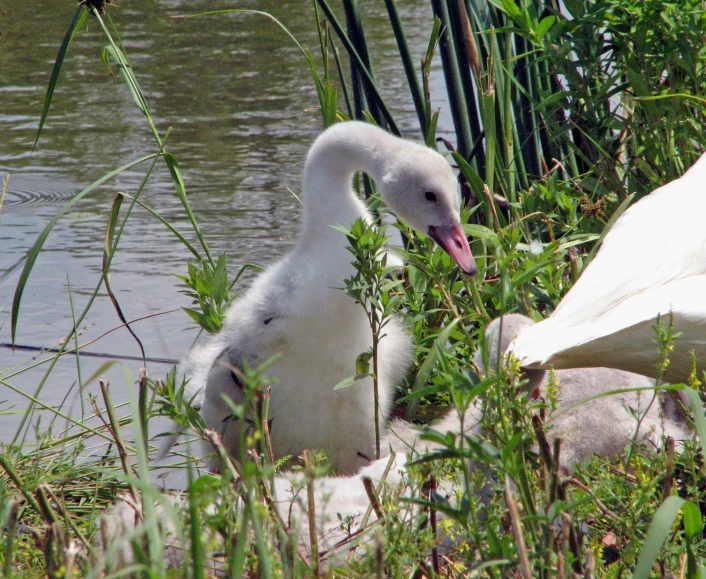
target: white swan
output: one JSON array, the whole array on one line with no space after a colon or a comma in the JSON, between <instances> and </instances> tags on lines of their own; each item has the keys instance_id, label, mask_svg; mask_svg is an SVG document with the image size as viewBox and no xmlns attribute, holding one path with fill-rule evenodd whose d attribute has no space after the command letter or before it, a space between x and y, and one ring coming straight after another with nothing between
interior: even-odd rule
<instances>
[{"instance_id":1,"label":"white swan","mask_svg":"<svg viewBox=\"0 0 706 579\"><path fill-rule=\"evenodd\" d=\"M349 227L356 218L372 219L365 205L350 188L355 171L365 171L377 184L383 199L399 218L417 230L431 236L470 275L477 269L460 222L457 183L452 167L441 155L425 146L397 138L376 127L358 121L334 125L318 137L309 152L304 170L301 232L295 249L257 278L247 292L230 306L223 330L190 353L181 370L190 378L185 395L200 404L200 414L209 427L221 431L224 419L233 413L222 397L227 396L237 403L242 399L242 386L233 378L232 368L247 362L251 369L277 354L282 355L266 373L278 381L273 385L269 413L274 457L297 456L305 449L324 449L337 473L352 473L374 457L373 387L369 378L336 392L333 386L356 373L355 359L372 346L371 331L363 309L341 290L344 279L354 273L345 235L331 227L337 224ZM395 384L401 380L410 362L412 347L408 334L396 319L386 327L379 348L379 385L381 414L387 416ZM240 431L236 423L227 427L224 440L227 449L237 457Z\"/></svg>"},{"instance_id":2,"label":"white swan","mask_svg":"<svg viewBox=\"0 0 706 579\"><path fill-rule=\"evenodd\" d=\"M664 324L669 322L668 314L673 313L675 330L682 333L675 343L665 378L673 382L687 381L691 365L690 352L695 350L698 368L706 370L706 228L703 221L706 208L706 154L680 178L656 190L632 206L617 220L596 256L550 317L520 334L512 347L514 352L525 366L564 368L596 366L606 366L655 377L658 354L653 326L659 313Z\"/></svg>"}]
</instances>

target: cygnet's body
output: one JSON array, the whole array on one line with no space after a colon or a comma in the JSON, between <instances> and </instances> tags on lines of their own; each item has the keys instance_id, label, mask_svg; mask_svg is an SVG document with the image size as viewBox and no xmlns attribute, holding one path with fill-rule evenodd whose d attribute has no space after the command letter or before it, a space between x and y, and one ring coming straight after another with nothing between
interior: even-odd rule
<instances>
[{"instance_id":1,"label":"cygnet's body","mask_svg":"<svg viewBox=\"0 0 706 579\"><path fill-rule=\"evenodd\" d=\"M355 358L372 347L371 329L363 308L341 290L344 279L354 274L346 238L334 225L350 226L357 218L372 219L364 203L352 192L351 183L355 172L364 171L374 179L385 201L399 218L418 230L433 237L467 273L475 273L475 264L459 221L459 200L455 175L445 159L427 147L395 137L375 127L357 121L336 124L321 135L310 149L304 172L301 234L294 250L259 276L245 294L231 305L222 331L192 351L181 369L189 379L186 395L194 399L207 426L220 431L232 411L223 399L224 394L237 403L243 399L242 386L234 379L233 368L242 368L244 360L252 368L277 355L281 356L266 372L274 380L270 402L271 438L275 458L299 454L305 449L323 449L337 473L353 473L375 456L373 385L370 377L342 390L333 391L339 382L356 374ZM411 360L412 348L410 337L397 319L386 325L379 346L379 391L381 416L387 416L395 385L401 380ZM224 442L227 449L238 458L239 426L237 422L226 427Z\"/></svg>"},{"instance_id":2,"label":"cygnet's body","mask_svg":"<svg viewBox=\"0 0 706 579\"><path fill-rule=\"evenodd\" d=\"M682 177L661 187L634 204L615 222L596 256L550 317L518 335L513 351L523 365L540 368L565 368L605 366L656 377L658 353L653 327L658 315L666 326L672 313L676 332L682 332L670 354L671 362L664 377L671 382L687 382L691 367L691 350L695 351L699 370L706 369L706 230L703 223L706 210L706 155L700 158Z\"/></svg>"},{"instance_id":3,"label":"cygnet's body","mask_svg":"<svg viewBox=\"0 0 706 579\"><path fill-rule=\"evenodd\" d=\"M691 435L677 415L660 418L661 396L654 400L654 380L641 375L613 369L598 367L555 371L558 384L558 408L547 416L548 432L551 438L562 439L561 464L568 471L594 454L608 458L620 455L636 433L637 422L636 417L643 417L635 440L643 446L653 449L660 448L662 436L669 436L680 442ZM534 327L534 322L527 317L517 314L508 314L491 322L486 330L486 340L490 348L489 365L492 369L497 362L497 352L514 353L515 337ZM526 374L531 387L538 387L542 395L546 395L549 375L542 370L527 369ZM633 391L607 394L608 392L623 389L632 389Z\"/></svg>"}]
</instances>

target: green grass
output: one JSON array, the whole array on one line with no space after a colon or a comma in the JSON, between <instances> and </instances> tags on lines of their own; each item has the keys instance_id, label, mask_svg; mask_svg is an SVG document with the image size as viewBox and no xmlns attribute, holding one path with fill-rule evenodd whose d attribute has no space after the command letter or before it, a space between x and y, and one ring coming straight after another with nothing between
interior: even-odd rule
<instances>
[{"instance_id":1,"label":"green grass","mask_svg":"<svg viewBox=\"0 0 706 579\"><path fill-rule=\"evenodd\" d=\"M383 522L369 526L370 543L343 567L328 567L330 575L347 577L406 576L499 577L629 577L706 576L702 513L705 503L702 453L704 413L693 416L699 438L677 454L669 450L645 456L630 450L627 459L594 458L570 476L558 471L543 425L532 419L529 400L518 392L517 374L511 371L483 382L471 364L486 322L505 312L518 311L538 319L549 315L590 261L606 233L631 200L682 174L705 148L703 39L706 17L699 2L566 1L563 14L554 2L433 0L428 49L421 66L412 61L395 1L385 2L419 123L419 137L435 147L438 113L429 99L429 74L433 53L441 53L456 136L453 157L462 174L466 226L479 267L478 278L467 279L431 241L401 227L409 255L404 275L394 281L361 259L360 275L369 289L406 317L417 344L415 362L397 397L408 419L424 420L448 405L463 408L474 397L497 408L488 440L438 438L446 446L442 457L426 457L410 468L409 497L402 501L394 489L383 490L378 500ZM199 243L194 247L164 218L151 212L195 257L181 278L195 304L187 313L207 331L217 331L243 269L230 277L223 257L213 256L189 206L178 160L166 150L169 134L156 126L110 15L89 2L79 6L64 38L47 91L36 147L74 34L90 18L104 33L108 45L100 55L107 66L117 67L156 142L154 148L88 186L64 206L37 239L24 263L11 311L12 336L21 322L21 296L50 231L73 204L122 171L142 167L145 176L135 195L116 199L108 218L103 271L85 310L74 314L74 327L31 395L13 443L0 451L0 569L5 577L117 577L119 557L96 518L125 495L138 505L143 522L130 538L134 561L128 572L137 577L207 577L218 571L230 577L313 577L328 564L301 547L271 506L271 480L277 468L267 457L266 434L266 368L249 369L245 378L256 434L244 441L263 459L227 461L222 474L197 476L189 459L182 462L189 489L180 503L172 504L150 481L148 420L157 414L170 416L197 436L208 436L197 413L185 401L174 371L156 382L142 376L128 406L114 407L108 384L102 383L100 399L86 399L82 417L65 430L62 408L42 408L40 393L103 286L120 311L109 284L110 264L132 210L156 164L165 162ZM316 87L324 127L344 117L366 118L396 133L397 125L377 86L365 34L365 15L353 0L342 0L346 22L340 24L327 0L316 0L321 58L299 45ZM456 505L428 501L429 486L444 480L456 480ZM429 516L436 509L447 515L439 524L456 546L440 555ZM184 563L167 570L165 558L176 541ZM484 492L493 497L480 518L478 491L487 484L486 471L494 474ZM0 373L0 384L15 391L21 374ZM21 445L31 424L39 442L31 447ZM266 14L282 30L284 42L293 40L284 23ZM313 458L303 469L312 476L319 471ZM372 330L380 332L385 320L371 317ZM670 338L667 332L658 347L667 355ZM687 395L700 402L696 381ZM369 182L361 180L367 195L374 193ZM131 424L130 440L120 433Z\"/></svg>"}]
</instances>

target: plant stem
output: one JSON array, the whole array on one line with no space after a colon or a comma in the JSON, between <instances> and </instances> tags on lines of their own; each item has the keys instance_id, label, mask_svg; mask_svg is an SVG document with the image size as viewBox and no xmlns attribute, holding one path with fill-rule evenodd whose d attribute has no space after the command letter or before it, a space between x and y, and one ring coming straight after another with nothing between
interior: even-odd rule
<instances>
[{"instance_id":1,"label":"plant stem","mask_svg":"<svg viewBox=\"0 0 706 579\"><path fill-rule=\"evenodd\" d=\"M374 402L374 410L375 414L374 418L375 428L376 452L376 459L379 459L381 454L380 427L380 414L379 395L378 372L378 345L379 341L378 337L379 333L379 329L373 332L373 368L374 373L373 380Z\"/></svg>"}]
</instances>

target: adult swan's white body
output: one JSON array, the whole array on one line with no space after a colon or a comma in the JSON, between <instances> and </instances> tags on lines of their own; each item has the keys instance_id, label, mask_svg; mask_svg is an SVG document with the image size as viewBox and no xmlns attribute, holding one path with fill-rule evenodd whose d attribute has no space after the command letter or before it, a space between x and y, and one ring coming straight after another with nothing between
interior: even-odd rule
<instances>
[{"instance_id":1,"label":"adult swan's white body","mask_svg":"<svg viewBox=\"0 0 706 579\"><path fill-rule=\"evenodd\" d=\"M237 403L242 399L242 388L233 377L232 367L242 367L244 359L253 368L276 354L282 355L266 372L275 379L270 400L271 437L275 458L301 453L305 449L324 449L337 473L352 473L374 456L374 422L373 389L369 379L335 392L334 385L356 373L355 358L372 346L371 332L363 309L341 290L343 278L352 276L353 270L345 236L330 226L338 224L348 227L359 217L370 220L369 211L351 189L353 173L363 170L374 179L386 203L404 222L435 239L467 273L475 273L475 264L460 222L456 177L447 161L432 149L393 136L376 127L359 122L345 122L328 129L313 143L304 168L301 234L293 251L257 278L247 292L231 305L222 331L191 352L182 369L190 379L186 396L194 396L206 425L220 431L231 411L223 399L224 394ZM386 416L395 384L403 377L411 358L411 342L404 328L395 321L386 327L379 351L379 384L381 413ZM238 422L228 425L224 438L227 450L238 456L239 432Z\"/></svg>"},{"instance_id":2,"label":"adult swan's white body","mask_svg":"<svg viewBox=\"0 0 706 579\"><path fill-rule=\"evenodd\" d=\"M691 366L690 351L696 351L698 368L706 370L706 227L703 222L706 211L706 154L680 178L658 189L628 209L616 222L593 261L548 319L521 332L513 345L513 352L524 365L535 367L553 366L557 369L594 366L606 366L655 377L658 352L652 327L659 313L667 324L672 312L676 331L683 333L677 340L665 378L673 382L687 380Z\"/></svg>"}]
</instances>

